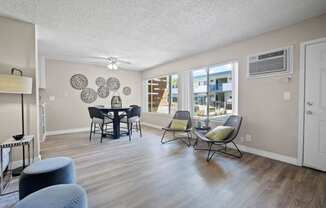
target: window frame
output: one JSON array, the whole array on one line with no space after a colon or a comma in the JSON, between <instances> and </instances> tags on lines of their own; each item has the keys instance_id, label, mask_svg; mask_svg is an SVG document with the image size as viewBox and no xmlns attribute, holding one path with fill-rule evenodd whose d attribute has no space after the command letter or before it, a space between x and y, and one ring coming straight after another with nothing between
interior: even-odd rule
<instances>
[{"instance_id":1,"label":"window frame","mask_svg":"<svg viewBox=\"0 0 326 208\"><path fill-rule=\"evenodd\" d=\"M180 89L179 85L180 79L180 75L177 73L173 73L169 74L165 74L156 76L149 78L148 78L143 82L144 86L144 92L145 92L143 97L145 106L145 113L153 114L158 115L171 115L172 97L171 95L172 91L172 76L176 75L177 77L177 90L178 94L177 103L177 111L179 108L179 89ZM167 113L159 112L155 112L149 111L148 102L148 81L149 81L153 79L159 79L163 77L168 77L168 111Z\"/></svg>"},{"instance_id":2,"label":"window frame","mask_svg":"<svg viewBox=\"0 0 326 208\"><path fill-rule=\"evenodd\" d=\"M194 110L193 112L194 106L194 102L193 83L193 79L192 72L197 70L204 69L205 69L206 73L206 80L207 84L206 95L206 110L207 114L205 117L206 120L209 121L209 101L210 103L209 96L209 78L209 69L215 67L224 65L231 64L233 65L232 70L232 99L232 114L234 115L238 115L238 83L239 77L238 73L239 69L239 61L237 60L230 60L232 61L227 61L214 64L207 65L195 68L194 67L191 71L190 69L191 74L190 79L191 79L190 83L190 87L191 91L190 92L191 107L190 111L193 118L194 116ZM226 114L224 115L220 115L220 117L226 116L231 114Z\"/></svg>"}]
</instances>

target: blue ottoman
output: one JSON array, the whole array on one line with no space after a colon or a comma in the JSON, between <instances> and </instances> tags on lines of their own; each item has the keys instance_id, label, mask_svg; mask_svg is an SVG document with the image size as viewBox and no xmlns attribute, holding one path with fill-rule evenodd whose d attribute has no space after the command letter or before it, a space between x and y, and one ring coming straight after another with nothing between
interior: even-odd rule
<instances>
[{"instance_id":1,"label":"blue ottoman","mask_svg":"<svg viewBox=\"0 0 326 208\"><path fill-rule=\"evenodd\" d=\"M87 195L83 188L78 185L74 184L63 184L59 185L56 185L45 188L33 193L26 197L22 200L17 203L15 207L18 208L87 208Z\"/></svg>"},{"instance_id":2,"label":"blue ottoman","mask_svg":"<svg viewBox=\"0 0 326 208\"><path fill-rule=\"evenodd\" d=\"M75 170L74 163L72 159L67 157L57 157L55 158L51 158L35 162L23 170L19 180L19 199L22 199L28 195L39 190L49 186L60 184L70 184L75 183Z\"/></svg>"}]
</instances>

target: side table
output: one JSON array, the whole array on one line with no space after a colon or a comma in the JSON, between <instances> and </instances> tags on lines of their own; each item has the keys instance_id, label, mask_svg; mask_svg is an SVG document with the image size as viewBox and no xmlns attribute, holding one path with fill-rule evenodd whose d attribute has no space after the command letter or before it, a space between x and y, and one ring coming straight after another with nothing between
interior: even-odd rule
<instances>
[{"instance_id":1,"label":"side table","mask_svg":"<svg viewBox=\"0 0 326 208\"><path fill-rule=\"evenodd\" d=\"M25 147L27 144L28 152L28 165L32 164L31 163L31 154L30 147L32 144L32 159L34 162L34 136L32 135L26 135L20 140L16 140L13 138L11 138L0 144L0 170L3 170L3 149L8 148L10 148L10 153L9 160L8 169L10 172L10 177L9 181L11 180L13 174L13 170L20 174L21 171L26 167L25 156ZM12 163L12 148L16 147L20 147L21 146L22 147L23 161L23 166L19 167L14 170L11 169ZM0 194L2 194L6 187L9 182L5 185L5 187L3 183L4 175L3 176L4 170L0 175Z\"/></svg>"},{"instance_id":2,"label":"side table","mask_svg":"<svg viewBox=\"0 0 326 208\"><path fill-rule=\"evenodd\" d=\"M196 126L198 127L194 127L195 131L209 132L207 131L211 130L211 127L207 126ZM194 144L193 145L193 146L196 150L196 147L198 143L198 137L197 137Z\"/></svg>"}]
</instances>

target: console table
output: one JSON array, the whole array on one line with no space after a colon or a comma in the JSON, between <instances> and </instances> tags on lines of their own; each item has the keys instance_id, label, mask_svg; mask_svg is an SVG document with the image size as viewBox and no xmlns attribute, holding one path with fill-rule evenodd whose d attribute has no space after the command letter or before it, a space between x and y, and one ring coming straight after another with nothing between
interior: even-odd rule
<instances>
[{"instance_id":1,"label":"console table","mask_svg":"<svg viewBox=\"0 0 326 208\"><path fill-rule=\"evenodd\" d=\"M13 170L11 170L12 160L12 148L17 147L22 147L23 160L23 164L22 167L15 168L17 172L21 171L26 167L25 156L25 146L27 146L28 150L28 165L30 165L31 161L31 153L30 149L32 144L32 159L34 162L34 136L32 135L26 135L20 140L16 140L13 138L11 138L0 144L0 170L2 170L0 176L0 195L4 191L6 187L7 186L3 184L4 179L3 154L3 150L6 148L10 148L10 154L9 158L8 169L10 172L10 178L11 180Z\"/></svg>"}]
</instances>

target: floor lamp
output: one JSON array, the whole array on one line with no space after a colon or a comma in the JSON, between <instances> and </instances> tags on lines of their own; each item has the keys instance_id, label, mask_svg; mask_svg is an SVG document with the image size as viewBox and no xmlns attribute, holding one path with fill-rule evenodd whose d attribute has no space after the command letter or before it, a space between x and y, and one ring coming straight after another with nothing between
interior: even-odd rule
<instances>
[{"instance_id":1,"label":"floor lamp","mask_svg":"<svg viewBox=\"0 0 326 208\"><path fill-rule=\"evenodd\" d=\"M23 71L19 69L15 68L11 69L11 74L0 74L0 93L16 94L20 94L21 98L21 115L22 133L14 136L13 135L14 139L19 140L23 138L25 133L24 124L24 94L32 94L32 78L30 77L24 77L23 75ZM19 175L21 171L25 168L25 159L24 150L23 153L23 166L21 167L16 168L13 172L14 175Z\"/></svg>"}]
</instances>

